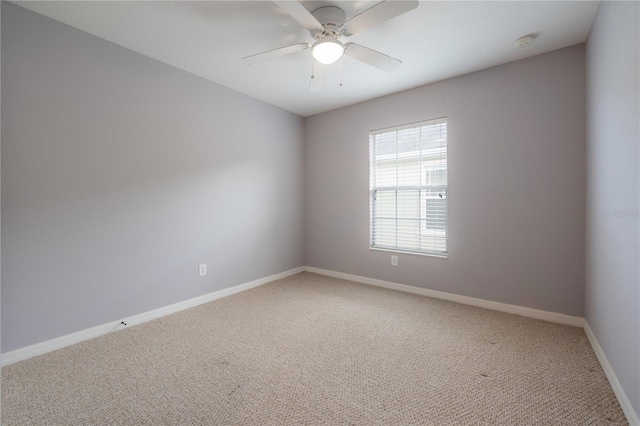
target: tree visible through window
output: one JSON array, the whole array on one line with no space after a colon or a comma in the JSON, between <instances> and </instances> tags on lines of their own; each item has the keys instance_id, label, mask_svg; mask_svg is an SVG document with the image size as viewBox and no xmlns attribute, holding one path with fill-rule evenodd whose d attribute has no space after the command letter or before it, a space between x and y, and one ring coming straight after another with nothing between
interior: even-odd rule
<instances>
[{"instance_id":1,"label":"tree visible through window","mask_svg":"<svg viewBox=\"0 0 640 426\"><path fill-rule=\"evenodd\" d=\"M443 118L371 132L369 137L370 153L370 247L375 248L446 256L448 252L447 241L447 118Z\"/></svg>"}]
</instances>

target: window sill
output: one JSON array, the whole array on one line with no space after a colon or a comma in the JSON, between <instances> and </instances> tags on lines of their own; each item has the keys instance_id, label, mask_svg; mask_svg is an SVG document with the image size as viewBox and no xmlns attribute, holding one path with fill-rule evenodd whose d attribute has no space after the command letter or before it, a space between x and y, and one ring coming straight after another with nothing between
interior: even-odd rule
<instances>
[{"instance_id":1,"label":"window sill","mask_svg":"<svg viewBox=\"0 0 640 426\"><path fill-rule=\"evenodd\" d=\"M399 249L382 248L369 246L369 250L375 251L379 251L395 253L414 255L446 259L448 258L448 253L444 254L423 253L421 252L407 251Z\"/></svg>"}]
</instances>

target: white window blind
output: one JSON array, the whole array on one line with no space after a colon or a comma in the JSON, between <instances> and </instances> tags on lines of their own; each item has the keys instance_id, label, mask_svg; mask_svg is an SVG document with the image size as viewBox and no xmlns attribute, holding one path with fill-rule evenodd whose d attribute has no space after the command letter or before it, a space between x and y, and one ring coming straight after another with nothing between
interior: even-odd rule
<instances>
[{"instance_id":1,"label":"white window blind","mask_svg":"<svg viewBox=\"0 0 640 426\"><path fill-rule=\"evenodd\" d=\"M444 256L448 253L447 238L447 118L441 118L424 122L384 129L371 132L369 137L370 159L370 247L375 248Z\"/></svg>"}]
</instances>

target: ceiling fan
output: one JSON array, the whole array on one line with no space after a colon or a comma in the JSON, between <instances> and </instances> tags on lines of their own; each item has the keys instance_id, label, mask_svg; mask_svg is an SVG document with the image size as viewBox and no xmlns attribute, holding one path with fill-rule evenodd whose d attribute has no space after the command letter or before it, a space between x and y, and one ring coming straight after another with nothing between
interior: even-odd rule
<instances>
[{"instance_id":1,"label":"ceiling fan","mask_svg":"<svg viewBox=\"0 0 640 426\"><path fill-rule=\"evenodd\" d=\"M322 89L328 65L337 61L343 54L388 72L394 72L403 62L382 53L352 42L344 43L340 41L340 37L349 37L364 31L376 25L414 9L419 5L418 0L397 1L391 0L384 0L348 20L345 13L341 8L334 6L324 6L310 12L298 1L286 0L282 1L273 1L310 32L311 36L316 40L313 44L305 42L272 50L242 58L245 63L250 64L310 49L314 60L314 64L309 91L318 91Z\"/></svg>"}]
</instances>

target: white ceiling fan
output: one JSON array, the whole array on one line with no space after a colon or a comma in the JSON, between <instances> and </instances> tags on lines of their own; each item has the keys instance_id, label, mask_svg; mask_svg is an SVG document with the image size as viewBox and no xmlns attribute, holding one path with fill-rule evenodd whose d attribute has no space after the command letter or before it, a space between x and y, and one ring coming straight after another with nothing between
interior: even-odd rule
<instances>
[{"instance_id":1,"label":"white ceiling fan","mask_svg":"<svg viewBox=\"0 0 640 426\"><path fill-rule=\"evenodd\" d=\"M349 37L366 30L378 24L416 8L419 4L418 0L397 1L391 0L384 0L346 21L346 14L341 8L334 6L323 6L310 13L299 1L284 1L273 1L310 32L311 36L316 40L313 44L305 42L272 50L242 58L245 63L250 64L310 49L315 60L309 90L318 91L322 89L328 65L337 61L343 54L388 72L394 72L403 62L382 53L352 42L344 43L340 41L340 37Z\"/></svg>"}]
</instances>

